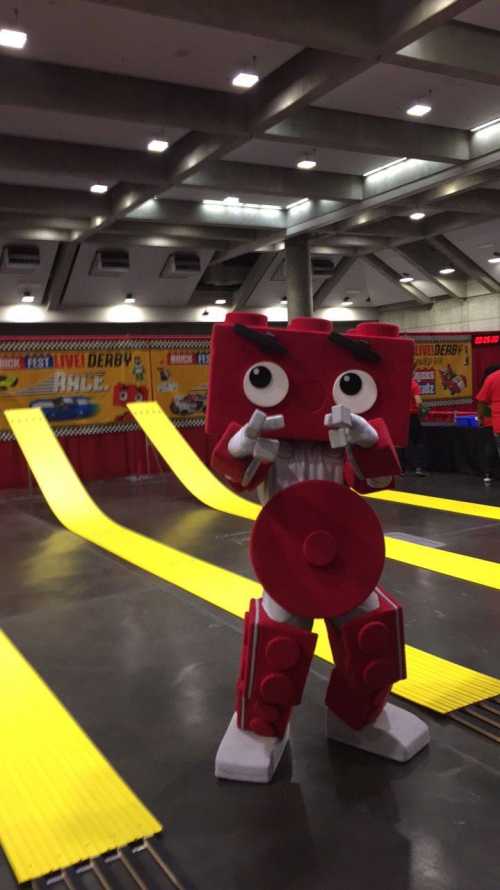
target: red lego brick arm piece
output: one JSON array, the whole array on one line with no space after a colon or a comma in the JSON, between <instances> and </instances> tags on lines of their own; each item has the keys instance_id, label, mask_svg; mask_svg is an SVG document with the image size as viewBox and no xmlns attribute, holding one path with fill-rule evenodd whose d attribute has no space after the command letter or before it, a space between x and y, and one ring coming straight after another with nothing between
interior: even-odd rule
<instances>
[{"instance_id":1,"label":"red lego brick arm piece","mask_svg":"<svg viewBox=\"0 0 500 890\"><path fill-rule=\"evenodd\" d=\"M378 418L370 421L371 425L377 432L378 440L376 444L368 448L357 445L350 446L344 470L345 480L348 485L362 494L393 487L394 483L394 477L401 474L401 469L397 453L384 419Z\"/></svg>"},{"instance_id":2,"label":"red lego brick arm piece","mask_svg":"<svg viewBox=\"0 0 500 890\"><path fill-rule=\"evenodd\" d=\"M271 463L262 463L248 485L243 484L243 477L253 458L235 458L229 452L228 444L231 439L241 428L236 422L231 422L225 432L213 449L210 462L213 470L220 476L233 488L238 491L249 490L258 486L265 479Z\"/></svg>"}]
</instances>

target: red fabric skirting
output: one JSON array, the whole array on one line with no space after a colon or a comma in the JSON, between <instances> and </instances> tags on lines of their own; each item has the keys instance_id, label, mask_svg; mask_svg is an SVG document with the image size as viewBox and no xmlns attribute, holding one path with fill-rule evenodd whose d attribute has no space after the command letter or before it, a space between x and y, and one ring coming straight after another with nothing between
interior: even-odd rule
<instances>
[{"instance_id":1,"label":"red fabric skirting","mask_svg":"<svg viewBox=\"0 0 500 890\"><path fill-rule=\"evenodd\" d=\"M164 471L168 468L151 445L146 443L146 438L141 430L129 432L102 434L78 437L64 437L59 440L81 480L85 482L127 476L156 474ZM25 460L16 442L0 442L0 489L25 488L29 486L29 474ZM191 446L203 460L207 461L208 453L207 439L203 428L181 430Z\"/></svg>"}]
</instances>

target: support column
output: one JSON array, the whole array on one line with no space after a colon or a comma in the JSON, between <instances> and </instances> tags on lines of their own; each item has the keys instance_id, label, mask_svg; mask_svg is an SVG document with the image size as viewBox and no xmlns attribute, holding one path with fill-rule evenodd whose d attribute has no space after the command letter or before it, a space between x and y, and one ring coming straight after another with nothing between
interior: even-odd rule
<instances>
[{"instance_id":1,"label":"support column","mask_svg":"<svg viewBox=\"0 0 500 890\"><path fill-rule=\"evenodd\" d=\"M288 315L289 320L299 316L313 316L311 260L308 236L303 235L287 239L285 243L286 257L287 283Z\"/></svg>"}]
</instances>

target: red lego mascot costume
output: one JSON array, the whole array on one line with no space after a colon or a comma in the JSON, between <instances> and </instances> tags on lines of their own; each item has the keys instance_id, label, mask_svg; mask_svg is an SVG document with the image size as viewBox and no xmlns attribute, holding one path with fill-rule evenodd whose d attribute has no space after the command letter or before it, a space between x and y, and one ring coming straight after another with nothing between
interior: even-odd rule
<instances>
[{"instance_id":1,"label":"red lego mascot costume","mask_svg":"<svg viewBox=\"0 0 500 890\"><path fill-rule=\"evenodd\" d=\"M263 314L233 312L213 330L206 432L218 441L212 453L212 467L238 492L256 488L263 508L254 526L250 549L253 566L264 590L261 600L252 600L245 621L242 655L236 695L236 709L216 756L217 777L258 782L270 781L286 745L291 709L300 702L317 638L311 630L313 618L325 618L335 662L326 696L328 737L400 761L407 760L428 743L428 727L413 715L386 702L393 683L406 675L401 607L378 583L384 564L384 541L380 524L368 502L357 494L390 487L400 470L395 448L406 443L413 343L399 336L397 326L366 322L344 335L335 333L326 319L296 318L284 329L270 329Z\"/></svg>"}]
</instances>

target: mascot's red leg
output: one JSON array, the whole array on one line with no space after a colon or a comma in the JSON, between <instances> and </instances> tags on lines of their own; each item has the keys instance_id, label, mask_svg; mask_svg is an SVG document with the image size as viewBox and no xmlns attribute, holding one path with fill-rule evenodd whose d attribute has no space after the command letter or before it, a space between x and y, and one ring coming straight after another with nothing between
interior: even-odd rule
<instances>
[{"instance_id":1,"label":"mascot's red leg","mask_svg":"<svg viewBox=\"0 0 500 890\"><path fill-rule=\"evenodd\" d=\"M315 634L287 623L278 622L269 617L261 600L251 600L249 612L245 616L244 637L237 691L237 704L238 726L261 735L282 737L286 731L292 707L300 702L317 638Z\"/></svg>"},{"instance_id":2,"label":"mascot's red leg","mask_svg":"<svg viewBox=\"0 0 500 890\"><path fill-rule=\"evenodd\" d=\"M327 712L327 734L331 738L392 759L404 761L409 759L428 742L429 736L427 726L412 714L386 702L393 683L406 677L402 615L401 606L379 586L365 604L348 615L327 622L335 663L326 696Z\"/></svg>"},{"instance_id":3,"label":"mascot's red leg","mask_svg":"<svg viewBox=\"0 0 500 890\"><path fill-rule=\"evenodd\" d=\"M217 752L215 773L217 777L243 781L270 782L288 741L288 725L292 707L300 703L311 660L314 652L317 636L310 631L292 623L294 616L283 613L289 620L280 621L270 617L262 600L251 600L249 611L245 616L244 635L236 699L236 710ZM266 594L267 602L273 603Z\"/></svg>"}]
</instances>

